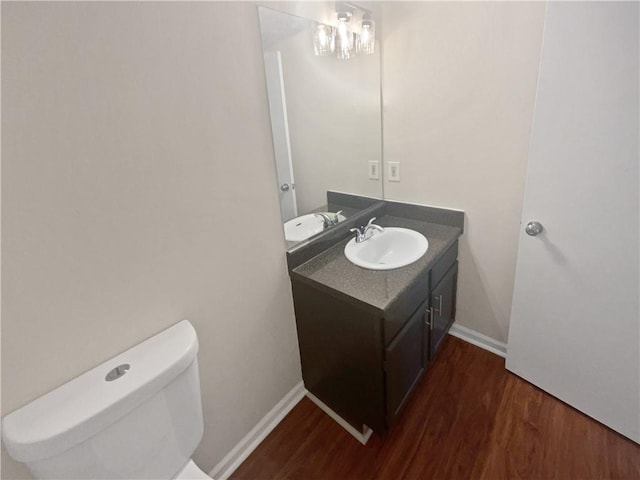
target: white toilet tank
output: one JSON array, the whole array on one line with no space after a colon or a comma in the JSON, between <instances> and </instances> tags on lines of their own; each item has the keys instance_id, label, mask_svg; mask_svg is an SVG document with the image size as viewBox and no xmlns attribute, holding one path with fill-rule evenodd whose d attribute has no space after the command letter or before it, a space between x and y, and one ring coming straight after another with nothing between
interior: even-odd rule
<instances>
[{"instance_id":1,"label":"white toilet tank","mask_svg":"<svg viewBox=\"0 0 640 480\"><path fill-rule=\"evenodd\" d=\"M2 422L2 437L8 453L15 459L25 463L39 479L171 479L188 463L203 434L203 420L197 358L198 342L195 330L188 321L184 320L6 416Z\"/></svg>"}]
</instances>

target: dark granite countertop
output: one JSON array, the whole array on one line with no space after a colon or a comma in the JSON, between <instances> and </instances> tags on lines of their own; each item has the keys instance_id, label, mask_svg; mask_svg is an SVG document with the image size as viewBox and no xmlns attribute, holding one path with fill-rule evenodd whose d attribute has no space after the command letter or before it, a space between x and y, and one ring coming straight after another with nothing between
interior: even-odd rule
<instances>
[{"instance_id":1,"label":"dark granite countertop","mask_svg":"<svg viewBox=\"0 0 640 480\"><path fill-rule=\"evenodd\" d=\"M401 227L413 229L423 234L429 242L428 252L417 261L405 267L384 271L368 270L352 264L344 255L344 247L351 237L340 242L291 271L292 278L314 285L335 295L348 297L357 301L367 307L382 312L391 304L420 276L427 273L441 256L462 235L462 228L426 222L389 215L385 215L375 222L385 227Z\"/></svg>"}]
</instances>

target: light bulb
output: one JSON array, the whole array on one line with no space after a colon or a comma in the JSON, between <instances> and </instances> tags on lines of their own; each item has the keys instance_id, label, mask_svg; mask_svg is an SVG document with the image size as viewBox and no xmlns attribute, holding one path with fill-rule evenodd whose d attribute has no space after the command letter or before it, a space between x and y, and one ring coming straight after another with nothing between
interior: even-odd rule
<instances>
[{"instance_id":1,"label":"light bulb","mask_svg":"<svg viewBox=\"0 0 640 480\"><path fill-rule=\"evenodd\" d=\"M333 27L322 24L316 24L313 34L313 42L314 52L316 56L324 56L332 54L335 50L335 31Z\"/></svg>"},{"instance_id":2,"label":"light bulb","mask_svg":"<svg viewBox=\"0 0 640 480\"><path fill-rule=\"evenodd\" d=\"M375 24L369 14L365 14L362 21L360 34L357 36L356 45L356 53L361 54L373 54L375 49Z\"/></svg>"},{"instance_id":3,"label":"light bulb","mask_svg":"<svg viewBox=\"0 0 640 480\"><path fill-rule=\"evenodd\" d=\"M352 30L349 21L351 16L347 13L341 12L338 15L338 23L336 37L337 57L344 60L351 58L353 51L354 43Z\"/></svg>"}]
</instances>

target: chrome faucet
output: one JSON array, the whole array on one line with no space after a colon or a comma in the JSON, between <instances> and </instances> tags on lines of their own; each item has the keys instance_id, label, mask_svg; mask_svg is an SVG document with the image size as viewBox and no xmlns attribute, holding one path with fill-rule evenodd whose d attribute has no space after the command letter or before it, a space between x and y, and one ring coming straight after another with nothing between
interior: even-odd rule
<instances>
[{"instance_id":1,"label":"chrome faucet","mask_svg":"<svg viewBox=\"0 0 640 480\"><path fill-rule=\"evenodd\" d=\"M314 215L322 219L323 221L323 228L327 228L331 226L337 225L339 222L339 216L342 212L342 210L341 210L334 214L332 219L329 213L315 213Z\"/></svg>"},{"instance_id":2,"label":"chrome faucet","mask_svg":"<svg viewBox=\"0 0 640 480\"><path fill-rule=\"evenodd\" d=\"M373 223L376 219L376 217L372 217L369 221L366 226L358 228L353 228L349 230L356 233L356 243L360 243L365 241L372 237L375 231L377 231L381 233L384 232L384 228L379 225Z\"/></svg>"}]
</instances>

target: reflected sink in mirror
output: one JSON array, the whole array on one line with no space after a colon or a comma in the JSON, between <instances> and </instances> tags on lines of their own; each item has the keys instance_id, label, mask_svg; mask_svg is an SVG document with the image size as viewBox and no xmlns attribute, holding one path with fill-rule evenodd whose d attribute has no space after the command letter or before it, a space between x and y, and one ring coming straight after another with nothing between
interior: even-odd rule
<instances>
[{"instance_id":1,"label":"reflected sink in mirror","mask_svg":"<svg viewBox=\"0 0 640 480\"><path fill-rule=\"evenodd\" d=\"M428 251L428 240L420 233L410 229L395 227L386 227L383 232L374 232L372 236L362 242L358 243L355 238L349 241L345 247L344 253L348 260L360 267L373 270L388 270L406 266L420 259Z\"/></svg>"},{"instance_id":2,"label":"reflected sink in mirror","mask_svg":"<svg viewBox=\"0 0 640 480\"><path fill-rule=\"evenodd\" d=\"M333 224L327 226L332 226L345 220L345 216L340 213L322 212L317 212L297 217L284 223L285 241L296 242L303 241L321 232L325 229L325 219L323 215L333 220Z\"/></svg>"}]
</instances>

